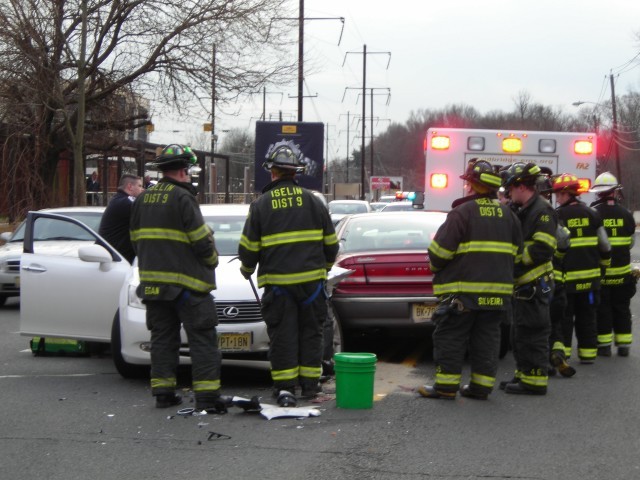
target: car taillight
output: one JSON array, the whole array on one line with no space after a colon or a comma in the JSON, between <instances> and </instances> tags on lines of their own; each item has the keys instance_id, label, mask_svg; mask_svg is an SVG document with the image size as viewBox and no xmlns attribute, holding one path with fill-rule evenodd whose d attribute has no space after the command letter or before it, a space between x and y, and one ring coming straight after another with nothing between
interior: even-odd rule
<instances>
[{"instance_id":1,"label":"car taillight","mask_svg":"<svg viewBox=\"0 0 640 480\"><path fill-rule=\"evenodd\" d=\"M353 270L355 271L346 278L339 283L341 284L366 284L366 276L365 269L363 265L354 264L350 263L344 263L336 265L345 268Z\"/></svg>"}]
</instances>

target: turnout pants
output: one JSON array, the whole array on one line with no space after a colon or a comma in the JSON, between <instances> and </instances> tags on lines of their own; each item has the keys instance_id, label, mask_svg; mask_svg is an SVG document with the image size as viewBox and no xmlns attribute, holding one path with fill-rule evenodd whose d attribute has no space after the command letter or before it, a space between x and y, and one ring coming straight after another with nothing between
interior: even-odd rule
<instances>
[{"instance_id":1,"label":"turnout pants","mask_svg":"<svg viewBox=\"0 0 640 480\"><path fill-rule=\"evenodd\" d=\"M327 318L327 305L321 281L282 287L268 285L265 289L262 299L262 313L270 341L269 359L271 364L271 373L275 390L293 390L298 384L304 389L316 387L322 372L321 362L323 357L323 327Z\"/></svg>"},{"instance_id":2,"label":"turnout pants","mask_svg":"<svg viewBox=\"0 0 640 480\"><path fill-rule=\"evenodd\" d=\"M435 386L436 390L446 392L456 392L460 386L462 366L468 347L471 370L470 388L479 392L490 393L494 387L498 361L501 331L500 326L507 318L507 311L492 310L474 311L448 312L439 317L433 334L434 354L434 359L436 366L436 377Z\"/></svg>"},{"instance_id":3,"label":"turnout pants","mask_svg":"<svg viewBox=\"0 0 640 480\"><path fill-rule=\"evenodd\" d=\"M575 327L575 335L577 339L579 359L584 362L591 362L595 361L597 354L597 324L596 311L599 300L599 291L591 291L587 292L581 292L567 293L567 304L564 313L562 326L566 357L569 358L571 353L572 339Z\"/></svg>"},{"instance_id":4,"label":"turnout pants","mask_svg":"<svg viewBox=\"0 0 640 480\"><path fill-rule=\"evenodd\" d=\"M516 377L523 387L530 390L542 390L546 391L548 383L549 341L551 330L551 324L549 307L550 291L543 293L533 285L529 285L523 289L531 293L524 295L519 294L520 289L516 291L515 304L512 328L512 343L516 367Z\"/></svg>"},{"instance_id":5,"label":"turnout pants","mask_svg":"<svg viewBox=\"0 0 640 480\"><path fill-rule=\"evenodd\" d=\"M218 323L214 300L210 294L200 294L184 291L175 301L146 301L146 315L147 327L151 332L151 386L153 395L173 393L176 387L176 374L179 361L179 351L181 343L180 329L183 324L188 339L192 365L192 386L196 399L207 398L218 395L220 387L220 371L221 361L217 343L216 327Z\"/></svg>"},{"instance_id":6,"label":"turnout pants","mask_svg":"<svg viewBox=\"0 0 640 480\"><path fill-rule=\"evenodd\" d=\"M632 342L632 332L630 302L636 290L636 286L634 282L631 282L617 286L601 286L601 291L600 303L597 308L598 347L610 346L614 341L616 346L629 346Z\"/></svg>"},{"instance_id":7,"label":"turnout pants","mask_svg":"<svg viewBox=\"0 0 640 480\"><path fill-rule=\"evenodd\" d=\"M566 353L565 350L563 328L564 313L567 305L567 299L565 287L561 284L556 284L553 297L550 303L550 309L551 331L549 339L550 352L556 352L564 358Z\"/></svg>"}]
</instances>

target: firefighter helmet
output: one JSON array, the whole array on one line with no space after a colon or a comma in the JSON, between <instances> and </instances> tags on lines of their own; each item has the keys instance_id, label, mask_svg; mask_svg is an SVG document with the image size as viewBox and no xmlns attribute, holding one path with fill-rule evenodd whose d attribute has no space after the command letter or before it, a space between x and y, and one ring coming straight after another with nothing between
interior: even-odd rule
<instances>
[{"instance_id":1,"label":"firefighter helmet","mask_svg":"<svg viewBox=\"0 0 640 480\"><path fill-rule=\"evenodd\" d=\"M267 153L267 161L262 164L267 171L274 167L285 170L293 171L297 173L303 172L305 168L300 159L302 153L296 153L290 145L280 143L273 146Z\"/></svg>"},{"instance_id":2,"label":"firefighter helmet","mask_svg":"<svg viewBox=\"0 0 640 480\"><path fill-rule=\"evenodd\" d=\"M482 159L474 158L469 161L465 174L460 176L460 178L468 182L488 188L493 191L497 191L502 184L502 180L500 176L489 162Z\"/></svg>"},{"instance_id":3,"label":"firefighter helmet","mask_svg":"<svg viewBox=\"0 0 640 480\"><path fill-rule=\"evenodd\" d=\"M503 176L504 181L503 186L506 188L520 184L531 186L535 185L537 179L541 172L540 167L533 163L528 163L518 162L511 165L504 171Z\"/></svg>"},{"instance_id":4,"label":"firefighter helmet","mask_svg":"<svg viewBox=\"0 0 640 480\"><path fill-rule=\"evenodd\" d=\"M154 166L161 170L167 170L185 168L193 166L197 164L197 158L195 154L189 146L184 146L176 144L173 144L166 146L152 164Z\"/></svg>"},{"instance_id":5,"label":"firefighter helmet","mask_svg":"<svg viewBox=\"0 0 640 480\"><path fill-rule=\"evenodd\" d=\"M555 178L552 183L552 192L555 193L565 192L574 195L579 195L580 184L578 179L575 175L567 173L563 173Z\"/></svg>"},{"instance_id":6,"label":"firefighter helmet","mask_svg":"<svg viewBox=\"0 0 640 480\"><path fill-rule=\"evenodd\" d=\"M593 187L588 191L595 193L602 196L613 192L616 190L622 189L622 187L618 182L616 177L612 173L608 172L604 172L596 178Z\"/></svg>"}]
</instances>

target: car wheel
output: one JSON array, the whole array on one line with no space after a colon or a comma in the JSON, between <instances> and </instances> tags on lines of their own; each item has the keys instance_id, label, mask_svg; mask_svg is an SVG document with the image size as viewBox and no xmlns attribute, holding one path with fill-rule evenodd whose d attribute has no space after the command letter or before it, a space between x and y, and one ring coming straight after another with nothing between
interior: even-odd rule
<instances>
[{"instance_id":1,"label":"car wheel","mask_svg":"<svg viewBox=\"0 0 640 480\"><path fill-rule=\"evenodd\" d=\"M511 331L510 324L501 325L501 331L500 346L499 357L500 359L504 358L507 354L511 347L510 339Z\"/></svg>"},{"instance_id":2,"label":"car wheel","mask_svg":"<svg viewBox=\"0 0 640 480\"><path fill-rule=\"evenodd\" d=\"M117 311L112 325L111 338L111 343L112 357L116 368L122 377L132 379L145 378L149 378L150 372L150 367L142 365L137 365L126 362L121 353L121 335L119 313Z\"/></svg>"}]
</instances>

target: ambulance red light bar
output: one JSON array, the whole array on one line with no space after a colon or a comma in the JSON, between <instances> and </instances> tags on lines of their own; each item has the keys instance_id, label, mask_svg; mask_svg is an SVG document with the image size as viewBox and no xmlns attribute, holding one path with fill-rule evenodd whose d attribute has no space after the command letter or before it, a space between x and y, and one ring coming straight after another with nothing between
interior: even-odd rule
<instances>
[{"instance_id":1,"label":"ambulance red light bar","mask_svg":"<svg viewBox=\"0 0 640 480\"><path fill-rule=\"evenodd\" d=\"M577 154L588 155L593 153L593 142L590 140L579 140L574 143L574 152Z\"/></svg>"},{"instance_id":2,"label":"ambulance red light bar","mask_svg":"<svg viewBox=\"0 0 640 480\"><path fill-rule=\"evenodd\" d=\"M448 175L443 173L433 173L430 178L430 185L432 189L442 189L447 188L448 184Z\"/></svg>"},{"instance_id":3,"label":"ambulance red light bar","mask_svg":"<svg viewBox=\"0 0 640 480\"><path fill-rule=\"evenodd\" d=\"M431 139L431 145L432 149L437 150L446 150L450 148L450 139L448 136L434 135Z\"/></svg>"},{"instance_id":4,"label":"ambulance red light bar","mask_svg":"<svg viewBox=\"0 0 640 480\"><path fill-rule=\"evenodd\" d=\"M581 194L586 193L590 190L591 186L591 183L590 179L586 178L580 178L578 179L580 186L577 192Z\"/></svg>"}]
</instances>

